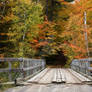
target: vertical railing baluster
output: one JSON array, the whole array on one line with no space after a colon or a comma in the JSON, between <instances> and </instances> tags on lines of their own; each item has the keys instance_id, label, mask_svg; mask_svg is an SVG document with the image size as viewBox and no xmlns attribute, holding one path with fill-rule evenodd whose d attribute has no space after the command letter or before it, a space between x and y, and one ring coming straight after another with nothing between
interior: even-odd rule
<instances>
[{"instance_id":1,"label":"vertical railing baluster","mask_svg":"<svg viewBox=\"0 0 92 92\"><path fill-rule=\"evenodd\" d=\"M23 60L23 69L24 79L26 77L26 73L24 69L26 68L25 60Z\"/></svg>"},{"instance_id":2,"label":"vertical railing baluster","mask_svg":"<svg viewBox=\"0 0 92 92\"><path fill-rule=\"evenodd\" d=\"M20 67L19 65L20 70L20 74L21 72L20 77L23 78L23 62L20 62Z\"/></svg>"},{"instance_id":3,"label":"vertical railing baluster","mask_svg":"<svg viewBox=\"0 0 92 92\"><path fill-rule=\"evenodd\" d=\"M21 63L22 75L23 80L25 78L24 67L24 57Z\"/></svg>"},{"instance_id":4,"label":"vertical railing baluster","mask_svg":"<svg viewBox=\"0 0 92 92\"><path fill-rule=\"evenodd\" d=\"M12 66L11 62L8 62L9 68L9 73L8 71L9 77L9 81L12 81L12 73L11 68L12 70Z\"/></svg>"}]
</instances>

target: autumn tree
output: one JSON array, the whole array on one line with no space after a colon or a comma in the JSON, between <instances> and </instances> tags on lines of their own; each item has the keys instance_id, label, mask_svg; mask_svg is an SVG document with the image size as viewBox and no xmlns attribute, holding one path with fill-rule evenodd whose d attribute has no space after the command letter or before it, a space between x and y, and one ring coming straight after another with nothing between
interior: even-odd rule
<instances>
[{"instance_id":1,"label":"autumn tree","mask_svg":"<svg viewBox=\"0 0 92 92\"><path fill-rule=\"evenodd\" d=\"M72 50L75 54L73 57L78 58L82 58L87 57L86 43L85 38L85 31L87 32L88 36L88 46L91 46L91 33L90 33L92 28L91 27L91 22L90 24L91 17L90 19L91 13L91 3L92 1L90 0L91 1L87 0L80 0L80 2L77 2L73 5L74 9L72 13L71 12L71 17L69 19L68 25L66 27L66 31L64 31L64 35L65 35L64 37L65 41L65 45L68 45ZM84 12L87 12L87 30L85 30L84 25Z\"/></svg>"},{"instance_id":2,"label":"autumn tree","mask_svg":"<svg viewBox=\"0 0 92 92\"><path fill-rule=\"evenodd\" d=\"M11 52L11 47L13 50L14 46L10 40L9 39L9 38L12 34L9 33L9 28L11 27L12 23L12 18L13 18L12 14L11 10L12 12L11 7L13 7L14 3L13 4L13 0L1 0L0 3L0 53L3 57L6 56L7 57L8 56L12 56L10 55L12 51Z\"/></svg>"},{"instance_id":3,"label":"autumn tree","mask_svg":"<svg viewBox=\"0 0 92 92\"><path fill-rule=\"evenodd\" d=\"M0 19L1 17L0 26L0 30L1 28L0 34L0 38L1 36L0 41L1 39L0 44L0 53L2 56L9 57L33 57L35 55L36 51L32 48L31 43L34 38L38 36L39 28L38 29L38 24L41 24L43 21L42 12L42 8L41 4L38 4L34 3L30 0L15 0L17 1L11 0L3 0L1 1L0 2Z\"/></svg>"},{"instance_id":4,"label":"autumn tree","mask_svg":"<svg viewBox=\"0 0 92 92\"><path fill-rule=\"evenodd\" d=\"M13 21L13 23L12 27L10 31L10 32L15 35L11 37L10 40L13 40L15 45L16 45L16 49L15 49L18 54L14 54L18 56L16 57L33 57L34 54L35 56L35 50L32 48L31 43L33 39L34 41L34 38L38 36L39 28L38 29L38 24L42 23L43 19L42 15L41 17L42 11L42 6L39 4L32 3L30 0L23 0L25 1L18 0L16 3L15 7L12 8L12 10L14 17L12 21Z\"/></svg>"}]
</instances>

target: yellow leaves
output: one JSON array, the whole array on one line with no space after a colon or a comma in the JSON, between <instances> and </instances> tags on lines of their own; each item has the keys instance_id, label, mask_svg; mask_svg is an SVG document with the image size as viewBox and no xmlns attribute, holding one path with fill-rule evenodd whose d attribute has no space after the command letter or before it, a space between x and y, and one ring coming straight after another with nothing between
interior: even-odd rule
<instances>
[{"instance_id":1,"label":"yellow leaves","mask_svg":"<svg viewBox=\"0 0 92 92\"><path fill-rule=\"evenodd\" d=\"M5 22L13 21L11 20L16 19L17 21L18 17L14 16L11 12L11 14L9 14L5 16L3 16L3 21L2 19L3 24Z\"/></svg>"},{"instance_id":2,"label":"yellow leaves","mask_svg":"<svg viewBox=\"0 0 92 92\"><path fill-rule=\"evenodd\" d=\"M65 45L69 45L67 47L68 49L71 48L75 54L80 55L80 53L81 53L83 57L86 53L85 37L84 32L84 22L83 24L84 20L84 14L83 16L85 9L84 7L85 5L83 1L76 3L74 7L74 10L71 14L70 18L66 27L66 31L64 31L63 36L64 37L67 39L65 40L69 42L69 43ZM64 46L63 48L65 48Z\"/></svg>"},{"instance_id":3,"label":"yellow leaves","mask_svg":"<svg viewBox=\"0 0 92 92\"><path fill-rule=\"evenodd\" d=\"M92 8L92 0L80 0L80 2L77 2L75 6L76 8L76 10L78 10L82 13L85 11L90 11L88 10Z\"/></svg>"},{"instance_id":4,"label":"yellow leaves","mask_svg":"<svg viewBox=\"0 0 92 92\"><path fill-rule=\"evenodd\" d=\"M16 3L12 0L9 0L7 4L9 7L13 7L15 4Z\"/></svg>"},{"instance_id":5,"label":"yellow leaves","mask_svg":"<svg viewBox=\"0 0 92 92\"><path fill-rule=\"evenodd\" d=\"M31 1L32 0L18 0L23 3L28 4L30 5Z\"/></svg>"},{"instance_id":6,"label":"yellow leaves","mask_svg":"<svg viewBox=\"0 0 92 92\"><path fill-rule=\"evenodd\" d=\"M8 36L13 36L15 34L9 33L0 33L1 36L7 35Z\"/></svg>"},{"instance_id":7,"label":"yellow leaves","mask_svg":"<svg viewBox=\"0 0 92 92\"><path fill-rule=\"evenodd\" d=\"M6 21L4 22L7 22L11 20L11 17L10 16L6 16L2 18Z\"/></svg>"}]
</instances>

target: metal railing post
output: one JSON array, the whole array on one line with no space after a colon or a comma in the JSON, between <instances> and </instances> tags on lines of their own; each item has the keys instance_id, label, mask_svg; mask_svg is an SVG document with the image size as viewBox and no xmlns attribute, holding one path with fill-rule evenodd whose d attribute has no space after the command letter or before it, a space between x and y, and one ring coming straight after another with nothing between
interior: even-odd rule
<instances>
[{"instance_id":1,"label":"metal railing post","mask_svg":"<svg viewBox=\"0 0 92 92\"><path fill-rule=\"evenodd\" d=\"M12 66L11 62L8 62L9 68L9 73L8 71L9 77L9 81L12 81L12 74L11 70Z\"/></svg>"}]
</instances>

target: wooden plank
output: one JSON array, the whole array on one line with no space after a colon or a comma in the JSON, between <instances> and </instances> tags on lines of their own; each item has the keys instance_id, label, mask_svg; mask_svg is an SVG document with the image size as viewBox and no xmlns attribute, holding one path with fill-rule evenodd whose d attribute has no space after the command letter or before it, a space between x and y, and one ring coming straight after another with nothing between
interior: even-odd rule
<instances>
[{"instance_id":1,"label":"wooden plank","mask_svg":"<svg viewBox=\"0 0 92 92\"><path fill-rule=\"evenodd\" d=\"M84 80L84 82L87 81L92 81L92 80L89 79L78 73L71 69L68 70L74 74L72 75L74 75L78 78L83 82Z\"/></svg>"},{"instance_id":2,"label":"wooden plank","mask_svg":"<svg viewBox=\"0 0 92 92\"><path fill-rule=\"evenodd\" d=\"M46 74L49 69L46 68L46 69L41 72L37 75L27 81L27 82L34 83L38 83L42 77Z\"/></svg>"},{"instance_id":3,"label":"wooden plank","mask_svg":"<svg viewBox=\"0 0 92 92\"><path fill-rule=\"evenodd\" d=\"M54 72L52 80L52 83L56 83L57 77L57 70L58 69L54 68Z\"/></svg>"},{"instance_id":4,"label":"wooden plank","mask_svg":"<svg viewBox=\"0 0 92 92\"><path fill-rule=\"evenodd\" d=\"M49 69L40 79L38 83L40 83L47 84L52 83L53 73L54 73L53 69Z\"/></svg>"},{"instance_id":5,"label":"wooden plank","mask_svg":"<svg viewBox=\"0 0 92 92\"><path fill-rule=\"evenodd\" d=\"M60 72L60 69L61 68L57 69L57 76L56 81L57 83L61 83L62 81L62 76Z\"/></svg>"},{"instance_id":6,"label":"wooden plank","mask_svg":"<svg viewBox=\"0 0 92 92\"><path fill-rule=\"evenodd\" d=\"M76 85L72 84L58 85L44 85L32 84L34 85L29 86L31 85L23 86L22 86L11 88L5 91L6 92L44 92L42 91L47 92L92 92L92 86L86 85L80 85L74 84Z\"/></svg>"},{"instance_id":7,"label":"wooden plank","mask_svg":"<svg viewBox=\"0 0 92 92\"><path fill-rule=\"evenodd\" d=\"M66 77L61 68L60 71L62 78L62 83L66 83Z\"/></svg>"},{"instance_id":8,"label":"wooden plank","mask_svg":"<svg viewBox=\"0 0 92 92\"><path fill-rule=\"evenodd\" d=\"M56 68L54 74L52 81L52 83L65 83L65 78L61 71L61 68Z\"/></svg>"},{"instance_id":9,"label":"wooden plank","mask_svg":"<svg viewBox=\"0 0 92 92\"><path fill-rule=\"evenodd\" d=\"M81 81L75 76L70 72L69 73L68 69L62 69L62 71L64 74L66 78L66 83L72 83L70 84L75 83L81 83Z\"/></svg>"}]
</instances>

